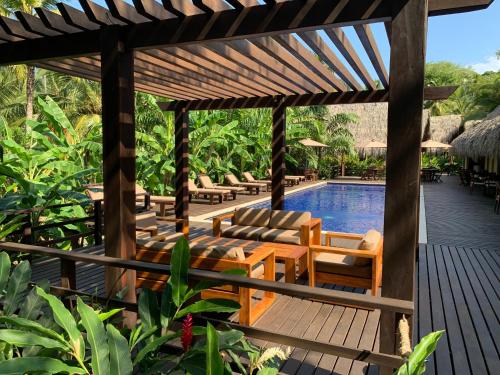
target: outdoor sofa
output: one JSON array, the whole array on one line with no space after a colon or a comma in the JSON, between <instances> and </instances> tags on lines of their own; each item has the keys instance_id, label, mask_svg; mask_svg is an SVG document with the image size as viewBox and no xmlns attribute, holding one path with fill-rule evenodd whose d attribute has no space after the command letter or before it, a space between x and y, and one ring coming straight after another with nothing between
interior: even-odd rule
<instances>
[{"instance_id":1,"label":"outdoor sofa","mask_svg":"<svg viewBox=\"0 0 500 375\"><path fill-rule=\"evenodd\" d=\"M382 271L383 238L379 231L373 229L364 234L355 234L335 232L328 232L325 234L326 242L326 246L312 244L309 249L308 258L309 285L313 287L318 283L328 283L359 288L364 288L371 289L371 294L375 296L381 283Z\"/></svg>"},{"instance_id":2,"label":"outdoor sofa","mask_svg":"<svg viewBox=\"0 0 500 375\"><path fill-rule=\"evenodd\" d=\"M232 269L243 269L248 277L272 281L275 281L275 258L273 249L257 249L249 253L244 252L243 247L209 245L192 240L190 244L190 267L194 268L219 272ZM204 290L201 294L201 299L211 299L218 298L234 300L242 306L239 312L239 324L250 325L263 314L275 299L275 294L267 291L254 302L252 297L256 290L248 288L227 285ZM157 241L158 237L149 239L138 239L136 249L136 260L147 262L170 264L171 253L175 245L175 241ZM169 276L165 274L160 274L138 271L136 275L136 288L148 288L158 292L162 290Z\"/></svg>"},{"instance_id":3,"label":"outdoor sofa","mask_svg":"<svg viewBox=\"0 0 500 375\"><path fill-rule=\"evenodd\" d=\"M311 217L311 212L305 212L274 210L263 208L239 208L232 212L218 216L213 219L213 235L216 237L224 237L258 241L283 243L288 244L309 246L314 243L320 245L321 231L321 219ZM231 226L223 229L222 222L227 219L231 219Z\"/></svg>"}]
</instances>

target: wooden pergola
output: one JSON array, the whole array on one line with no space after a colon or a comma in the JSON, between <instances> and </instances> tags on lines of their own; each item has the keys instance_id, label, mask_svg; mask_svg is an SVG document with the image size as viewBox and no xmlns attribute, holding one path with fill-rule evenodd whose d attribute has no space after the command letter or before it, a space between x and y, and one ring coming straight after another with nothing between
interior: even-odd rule
<instances>
[{"instance_id":1,"label":"wooden pergola","mask_svg":"<svg viewBox=\"0 0 500 375\"><path fill-rule=\"evenodd\" d=\"M80 0L81 10L62 3L57 4L58 13L36 8L36 16L16 11L16 19L0 17L0 65L25 63L75 76L101 81L102 89L105 219L105 254L112 257L133 259L135 255L135 158L134 89L175 100L159 104L164 111L175 111L176 217L188 220L188 115L191 110L227 109L272 107L272 208L283 208L286 107L293 106L378 102L388 101L387 167L382 297L413 301L418 220L420 149L423 99L445 99L454 91L454 87L424 88L424 68L428 17L487 8L492 0L194 0L133 0L133 6L121 0L105 0L107 8L87 0ZM380 350L386 353L395 353L395 326L397 318L395 313L383 312L381 320ZM389 71L385 67L370 24L384 22L391 49ZM117 287L129 285L128 300L135 300L135 272L127 271ZM357 51L342 28L353 25L364 51ZM109 268L106 279L108 288L121 273L119 269ZM365 52L376 73L376 82L361 59L360 54Z\"/></svg>"}]
</instances>

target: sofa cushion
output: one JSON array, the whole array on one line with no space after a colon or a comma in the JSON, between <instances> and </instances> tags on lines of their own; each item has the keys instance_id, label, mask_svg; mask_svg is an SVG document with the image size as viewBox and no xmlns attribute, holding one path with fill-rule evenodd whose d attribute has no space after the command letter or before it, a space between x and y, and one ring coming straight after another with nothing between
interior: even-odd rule
<instances>
[{"instance_id":1,"label":"sofa cushion","mask_svg":"<svg viewBox=\"0 0 500 375\"><path fill-rule=\"evenodd\" d=\"M371 228L365 235L361 241L358 247L359 250L374 250L377 245L381 239L381 233ZM356 257L354 265L359 266L363 266L371 264L371 260L367 258Z\"/></svg>"},{"instance_id":2,"label":"sofa cushion","mask_svg":"<svg viewBox=\"0 0 500 375\"><path fill-rule=\"evenodd\" d=\"M331 246L336 247L350 249L359 249L360 243L361 245L361 240L355 239L340 238L334 237L331 242Z\"/></svg>"},{"instance_id":3,"label":"sofa cushion","mask_svg":"<svg viewBox=\"0 0 500 375\"><path fill-rule=\"evenodd\" d=\"M234 225L224 229L223 228L221 233L223 237L227 237L234 238L258 241L263 233L268 229L265 227L246 226L238 225Z\"/></svg>"},{"instance_id":4,"label":"sofa cushion","mask_svg":"<svg viewBox=\"0 0 500 375\"><path fill-rule=\"evenodd\" d=\"M173 249L176 243L177 242L172 242L156 241L149 239L138 239L136 240L137 248L140 249L144 249L158 251L169 251Z\"/></svg>"},{"instance_id":5,"label":"sofa cushion","mask_svg":"<svg viewBox=\"0 0 500 375\"><path fill-rule=\"evenodd\" d=\"M300 231L295 230L275 229L267 229L261 236L261 241L274 242L289 244L294 244L299 245L301 244Z\"/></svg>"},{"instance_id":6,"label":"sofa cushion","mask_svg":"<svg viewBox=\"0 0 500 375\"><path fill-rule=\"evenodd\" d=\"M354 264L356 259L355 257L340 255L342 254L322 253L315 258L316 271L347 276L355 276L369 279L372 275L371 261L369 260L370 264L362 266L358 266Z\"/></svg>"},{"instance_id":7,"label":"sofa cushion","mask_svg":"<svg viewBox=\"0 0 500 375\"><path fill-rule=\"evenodd\" d=\"M200 256L221 259L245 261L245 255L242 247L234 246L209 245L203 244L195 244L191 246L191 255L196 256Z\"/></svg>"},{"instance_id":8,"label":"sofa cushion","mask_svg":"<svg viewBox=\"0 0 500 375\"><path fill-rule=\"evenodd\" d=\"M289 211L273 210L271 216L269 227L279 229L300 230L302 225L307 224L311 219L311 213L309 212Z\"/></svg>"},{"instance_id":9,"label":"sofa cushion","mask_svg":"<svg viewBox=\"0 0 500 375\"><path fill-rule=\"evenodd\" d=\"M264 227L268 227L271 216L271 210L262 208L263 209L253 208L240 208L235 211L234 222L237 225L245 226Z\"/></svg>"}]
</instances>

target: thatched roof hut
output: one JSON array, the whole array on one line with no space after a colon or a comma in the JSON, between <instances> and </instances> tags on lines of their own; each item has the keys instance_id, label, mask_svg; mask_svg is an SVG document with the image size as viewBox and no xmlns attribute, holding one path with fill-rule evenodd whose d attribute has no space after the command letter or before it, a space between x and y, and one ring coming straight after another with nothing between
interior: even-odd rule
<instances>
[{"instance_id":1,"label":"thatched roof hut","mask_svg":"<svg viewBox=\"0 0 500 375\"><path fill-rule=\"evenodd\" d=\"M459 115L446 115L442 116L430 116L428 124L424 132L423 140L428 140L428 139L436 141L443 143L450 143L459 133L462 122L462 117Z\"/></svg>"},{"instance_id":2,"label":"thatched roof hut","mask_svg":"<svg viewBox=\"0 0 500 375\"><path fill-rule=\"evenodd\" d=\"M355 113L359 119L357 123L350 123L346 126L352 134L355 140L355 147L363 154L376 154L385 153L385 149L365 149L362 147L372 141L387 143L387 125L388 103L367 103L363 104L351 104L339 106L329 106L329 114L334 115L340 113ZM423 118L423 129L425 129L429 118L429 112L424 109Z\"/></svg>"},{"instance_id":3,"label":"thatched roof hut","mask_svg":"<svg viewBox=\"0 0 500 375\"><path fill-rule=\"evenodd\" d=\"M480 157L491 157L496 158L500 157L500 105L495 110L488 115L484 120L467 130L452 142L453 150L453 154L475 158Z\"/></svg>"}]
</instances>

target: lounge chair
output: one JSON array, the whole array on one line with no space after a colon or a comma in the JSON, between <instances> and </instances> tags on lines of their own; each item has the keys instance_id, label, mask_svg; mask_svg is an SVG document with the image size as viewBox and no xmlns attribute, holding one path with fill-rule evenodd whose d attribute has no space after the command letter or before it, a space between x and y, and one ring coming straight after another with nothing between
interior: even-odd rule
<instances>
[{"instance_id":1,"label":"lounge chair","mask_svg":"<svg viewBox=\"0 0 500 375\"><path fill-rule=\"evenodd\" d=\"M258 195L259 194L261 189L263 189L261 190L267 189L267 185L264 183L256 183L244 182L240 182L234 174L229 173L225 175L226 182L231 186L241 187L245 188L251 195L253 191L254 192Z\"/></svg>"},{"instance_id":2,"label":"lounge chair","mask_svg":"<svg viewBox=\"0 0 500 375\"><path fill-rule=\"evenodd\" d=\"M371 294L375 296L381 283L382 267L383 237L378 231L371 229L365 235L333 232L327 232L325 235L327 246L310 245L308 257L309 285L313 287L318 283L329 283L358 288L367 288L371 289Z\"/></svg>"},{"instance_id":3,"label":"lounge chair","mask_svg":"<svg viewBox=\"0 0 500 375\"><path fill-rule=\"evenodd\" d=\"M291 186L299 184L301 180L301 176L291 176L285 175L285 182L289 185ZM268 169L267 171L270 178L272 179L272 169ZM302 176L304 180L305 180L305 176Z\"/></svg>"},{"instance_id":4,"label":"lounge chair","mask_svg":"<svg viewBox=\"0 0 500 375\"><path fill-rule=\"evenodd\" d=\"M243 178L247 181L245 182L254 183L265 183L267 186L267 191L270 191L272 187L272 181L270 180L256 180L252 175L250 172L243 172Z\"/></svg>"},{"instance_id":5,"label":"lounge chair","mask_svg":"<svg viewBox=\"0 0 500 375\"><path fill-rule=\"evenodd\" d=\"M224 186L218 185L213 183L208 175L200 175L199 174L198 179L202 187L206 189L224 190L228 190L232 193L233 200L237 198L237 193L242 192L246 190L244 187L228 186Z\"/></svg>"},{"instance_id":6,"label":"lounge chair","mask_svg":"<svg viewBox=\"0 0 500 375\"><path fill-rule=\"evenodd\" d=\"M190 202L193 196L198 198L202 197L207 199L209 199L211 205L215 204L214 203L214 197L218 198L219 203L222 203L223 200L227 200L229 194L231 194L230 190L208 189L202 188L198 188L193 180L189 179L188 181L189 195Z\"/></svg>"}]
</instances>

